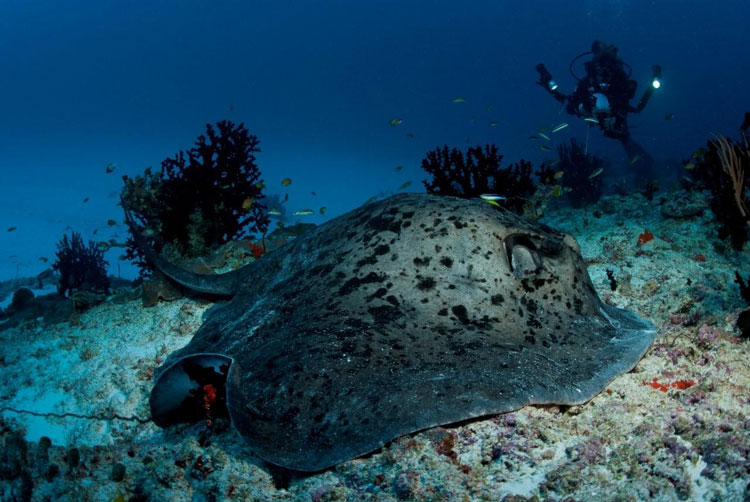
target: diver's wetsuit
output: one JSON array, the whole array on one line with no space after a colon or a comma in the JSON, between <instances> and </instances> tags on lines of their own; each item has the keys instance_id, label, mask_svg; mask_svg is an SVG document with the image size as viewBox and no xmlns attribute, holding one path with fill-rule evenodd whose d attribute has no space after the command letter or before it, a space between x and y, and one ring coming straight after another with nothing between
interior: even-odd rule
<instances>
[{"instance_id":1,"label":"diver's wetsuit","mask_svg":"<svg viewBox=\"0 0 750 502\"><path fill-rule=\"evenodd\" d=\"M584 64L586 75L581 78L575 77L578 83L572 94L566 95L557 90L551 75L541 63L536 67L540 74L539 84L557 100L565 104L567 113L596 122L605 136L621 141L630 160L637 155L645 161L650 163L650 155L639 145L630 138L627 116L630 112L638 113L644 108L654 90L649 87L636 107L631 106L630 102L636 94L637 84L626 71L626 64L618 57L616 47L599 41L594 41L590 53L593 58Z\"/></svg>"}]
</instances>

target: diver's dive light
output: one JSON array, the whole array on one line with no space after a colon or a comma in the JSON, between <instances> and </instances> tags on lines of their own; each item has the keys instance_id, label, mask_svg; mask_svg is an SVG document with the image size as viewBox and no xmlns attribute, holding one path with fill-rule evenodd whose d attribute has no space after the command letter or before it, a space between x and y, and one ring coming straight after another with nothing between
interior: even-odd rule
<instances>
[{"instance_id":1,"label":"diver's dive light","mask_svg":"<svg viewBox=\"0 0 750 502\"><path fill-rule=\"evenodd\" d=\"M661 87L661 65L654 65L652 69L652 78L651 87L647 87L642 96L635 110L637 112L641 112L648 102L652 95L655 90Z\"/></svg>"},{"instance_id":2,"label":"diver's dive light","mask_svg":"<svg viewBox=\"0 0 750 502\"><path fill-rule=\"evenodd\" d=\"M536 68L540 75L540 79L537 84L547 88L548 91L554 91L557 89L558 85L553 79L551 74L546 68L543 63L539 63Z\"/></svg>"},{"instance_id":3,"label":"diver's dive light","mask_svg":"<svg viewBox=\"0 0 750 502\"><path fill-rule=\"evenodd\" d=\"M655 89L659 89L661 86L661 68L658 64L653 66L652 77L652 87Z\"/></svg>"}]
</instances>

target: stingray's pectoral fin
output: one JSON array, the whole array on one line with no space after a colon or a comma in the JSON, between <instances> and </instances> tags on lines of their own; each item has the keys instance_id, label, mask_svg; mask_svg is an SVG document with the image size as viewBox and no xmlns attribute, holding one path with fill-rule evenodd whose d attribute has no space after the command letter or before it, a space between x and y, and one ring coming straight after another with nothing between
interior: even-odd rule
<instances>
[{"instance_id":1,"label":"stingray's pectoral fin","mask_svg":"<svg viewBox=\"0 0 750 502\"><path fill-rule=\"evenodd\" d=\"M184 357L163 371L159 376L152 391L149 401L152 419L157 425L164 427L178 423L193 422L227 417L227 384L237 378L238 369L232 358L220 354L210 353L200 353Z\"/></svg>"}]
</instances>

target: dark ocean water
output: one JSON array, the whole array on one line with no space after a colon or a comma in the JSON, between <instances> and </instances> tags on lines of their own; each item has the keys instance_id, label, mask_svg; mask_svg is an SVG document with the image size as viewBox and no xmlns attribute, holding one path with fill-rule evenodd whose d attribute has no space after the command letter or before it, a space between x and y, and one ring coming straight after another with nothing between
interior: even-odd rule
<instances>
[{"instance_id":1,"label":"dark ocean water","mask_svg":"<svg viewBox=\"0 0 750 502\"><path fill-rule=\"evenodd\" d=\"M40 258L54 259L54 246L69 226L90 240L124 235L124 229L107 228L107 219L123 219L116 202L123 174L133 175L190 145L207 123L225 119L244 123L261 141L260 165L270 193L289 193L289 209L327 206L326 219L348 211L373 195L393 193L406 181L413 182L409 190L422 190L420 159L435 146L498 143L508 163L525 158L537 164L549 156L526 138L542 125L568 121L571 125L561 139L586 137L583 123L560 112L560 107L536 83L535 64L544 61L566 93L575 85L567 70L570 60L598 39L617 45L639 84L639 94L648 83L653 63L663 66L663 84L642 114L631 117L632 136L652 154L659 170L669 176L714 131L734 136L750 101L747 21L750 17L750 3L739 0L710 3L695 0L554 2L450 1L415 2L387 0L376 2L175 1L155 2L3 1L0 10L0 279L37 274L47 266ZM593 130L588 148L609 161L608 182L615 181L629 165L618 144ZM121 249L106 254L115 274ZM121 274L134 276L134 268L122 261ZM288 176L294 181L287 190L279 182ZM388 122L398 116L404 123L393 127ZM115 173L104 172L109 163L116 163ZM309 221L324 221L318 214ZM465 102L451 103L459 95Z\"/></svg>"}]
</instances>

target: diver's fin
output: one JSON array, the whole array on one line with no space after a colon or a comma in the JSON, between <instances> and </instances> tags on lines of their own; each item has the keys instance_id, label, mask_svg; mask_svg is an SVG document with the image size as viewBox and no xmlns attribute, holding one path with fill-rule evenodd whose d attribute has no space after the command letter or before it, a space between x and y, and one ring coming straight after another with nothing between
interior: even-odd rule
<instances>
[{"instance_id":1,"label":"diver's fin","mask_svg":"<svg viewBox=\"0 0 750 502\"><path fill-rule=\"evenodd\" d=\"M142 250L146 257L158 270L171 279L183 286L197 292L227 296L232 296L236 291L236 283L240 274L240 269L221 274L200 274L189 271L162 258L144 239L131 213L121 199L122 206L125 213L125 221L138 248Z\"/></svg>"},{"instance_id":2,"label":"diver's fin","mask_svg":"<svg viewBox=\"0 0 750 502\"><path fill-rule=\"evenodd\" d=\"M639 144L629 137L626 139L621 141L627 156L629 165L638 162L637 168L639 172L649 175L653 174L653 157Z\"/></svg>"}]
</instances>

